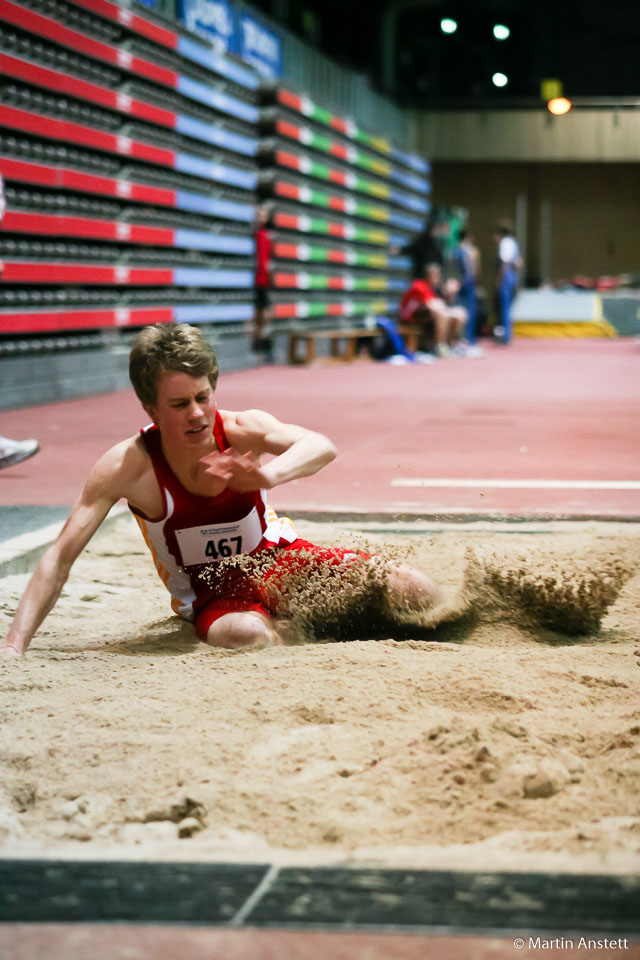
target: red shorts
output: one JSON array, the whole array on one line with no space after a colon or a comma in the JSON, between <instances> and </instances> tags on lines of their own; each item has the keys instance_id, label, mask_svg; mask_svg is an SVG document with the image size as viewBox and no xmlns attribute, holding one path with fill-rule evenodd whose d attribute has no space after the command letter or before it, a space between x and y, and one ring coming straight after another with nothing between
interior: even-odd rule
<instances>
[{"instance_id":1,"label":"red shorts","mask_svg":"<svg viewBox=\"0 0 640 960\"><path fill-rule=\"evenodd\" d=\"M354 551L342 548L331 548L318 546L299 538L292 543L284 545L276 551L271 564L262 571L260 584L246 577L237 578L229 582L229 590L220 592L196 614L195 627L198 638L206 643L209 628L216 620L229 613L253 611L271 619L275 611L270 607L269 592L266 588L271 580L286 573L303 571L307 567L319 562L327 562L337 565L368 555L360 551Z\"/></svg>"}]
</instances>

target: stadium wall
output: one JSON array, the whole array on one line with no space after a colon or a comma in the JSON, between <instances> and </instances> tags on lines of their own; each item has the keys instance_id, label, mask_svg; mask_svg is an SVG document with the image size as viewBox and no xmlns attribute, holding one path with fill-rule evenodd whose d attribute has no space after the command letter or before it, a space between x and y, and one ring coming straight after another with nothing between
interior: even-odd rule
<instances>
[{"instance_id":1,"label":"stadium wall","mask_svg":"<svg viewBox=\"0 0 640 960\"><path fill-rule=\"evenodd\" d=\"M565 116L555 117L545 109L515 110L452 111L412 112L414 146L418 152L427 150L432 162L525 162L628 163L637 162L640 155L640 112L636 109L592 109L578 107Z\"/></svg>"},{"instance_id":2,"label":"stadium wall","mask_svg":"<svg viewBox=\"0 0 640 960\"><path fill-rule=\"evenodd\" d=\"M496 253L493 233L498 220L507 217L514 221L525 264L527 286L536 286L542 282L554 282L580 274L591 276L637 273L639 269L640 231L637 212L640 199L640 168L637 163L466 162L441 160L433 165L433 201L435 205L455 203L468 209L470 225L481 252L486 278L490 280Z\"/></svg>"}]
</instances>

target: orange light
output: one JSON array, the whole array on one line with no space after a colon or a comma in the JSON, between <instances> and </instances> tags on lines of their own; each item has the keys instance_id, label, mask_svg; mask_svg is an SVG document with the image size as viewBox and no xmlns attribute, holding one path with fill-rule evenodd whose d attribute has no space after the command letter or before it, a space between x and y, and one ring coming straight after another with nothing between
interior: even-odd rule
<instances>
[{"instance_id":1,"label":"orange light","mask_svg":"<svg viewBox=\"0 0 640 960\"><path fill-rule=\"evenodd\" d=\"M555 115L558 116L564 115L570 111L572 107L571 101L563 97L558 97L549 100L547 105L550 112Z\"/></svg>"}]
</instances>

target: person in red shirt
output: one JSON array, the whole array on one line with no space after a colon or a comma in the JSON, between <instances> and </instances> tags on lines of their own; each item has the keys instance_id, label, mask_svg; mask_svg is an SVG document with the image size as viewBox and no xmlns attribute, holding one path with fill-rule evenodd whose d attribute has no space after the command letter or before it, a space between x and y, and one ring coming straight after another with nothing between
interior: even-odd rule
<instances>
[{"instance_id":1,"label":"person in red shirt","mask_svg":"<svg viewBox=\"0 0 640 960\"><path fill-rule=\"evenodd\" d=\"M425 279L415 279L404 294L400 303L399 312L401 324L418 324L421 334L421 347L434 351L438 356L447 356L455 346L466 321L466 311L461 307L447 305L440 288L441 273L439 264L428 264L425 273Z\"/></svg>"},{"instance_id":2,"label":"person in red shirt","mask_svg":"<svg viewBox=\"0 0 640 960\"><path fill-rule=\"evenodd\" d=\"M258 354L264 354L265 359L271 360L272 354L272 339L270 335L270 329L271 314L269 292L271 284L271 240L268 227L271 225L272 211L268 203L257 206L256 213L256 228L255 235L256 257L256 268L254 276L254 312L251 350Z\"/></svg>"}]
</instances>

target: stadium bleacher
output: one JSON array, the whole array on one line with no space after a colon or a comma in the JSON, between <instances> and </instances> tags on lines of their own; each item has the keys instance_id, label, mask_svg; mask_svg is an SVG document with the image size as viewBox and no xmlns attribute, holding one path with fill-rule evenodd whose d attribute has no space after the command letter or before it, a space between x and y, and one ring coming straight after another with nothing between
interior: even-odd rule
<instances>
[{"instance_id":1,"label":"stadium bleacher","mask_svg":"<svg viewBox=\"0 0 640 960\"><path fill-rule=\"evenodd\" d=\"M271 199L274 205L274 308L276 333L296 324L350 323L393 311L408 278L408 260L389 251L404 244L423 224L429 209L429 165L282 87L264 87L257 72L234 58L221 56L207 41L146 8L93 0L0 0L0 69L3 75L0 111L0 171L5 179L7 207L0 234L0 256L5 264L0 289L0 352L4 355L78 348L83 337L90 348L113 342L113 333L126 340L143 323L186 320L204 325L213 340L234 343L234 365L248 362L245 326L253 314L253 220L256 201Z\"/></svg>"}]
</instances>

